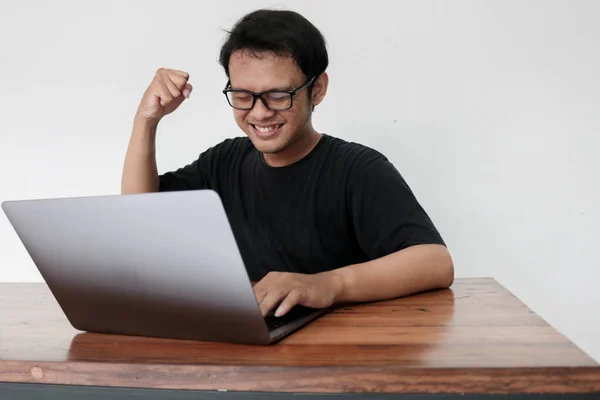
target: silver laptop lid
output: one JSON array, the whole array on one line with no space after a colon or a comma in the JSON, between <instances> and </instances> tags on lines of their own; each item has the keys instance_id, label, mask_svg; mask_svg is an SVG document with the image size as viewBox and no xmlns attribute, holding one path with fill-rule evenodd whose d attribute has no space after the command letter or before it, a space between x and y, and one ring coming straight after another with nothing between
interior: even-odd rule
<instances>
[{"instance_id":1,"label":"silver laptop lid","mask_svg":"<svg viewBox=\"0 0 600 400\"><path fill-rule=\"evenodd\" d=\"M188 339L267 344L270 339L228 220L219 196L211 190L16 201L4 201L2 208L72 325L77 329L90 331Z\"/></svg>"}]
</instances>

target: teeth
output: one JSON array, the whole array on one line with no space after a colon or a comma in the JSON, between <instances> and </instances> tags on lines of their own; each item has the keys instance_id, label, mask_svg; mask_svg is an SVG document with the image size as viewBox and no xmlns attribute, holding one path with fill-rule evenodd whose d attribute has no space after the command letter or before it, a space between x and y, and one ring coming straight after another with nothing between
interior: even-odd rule
<instances>
[{"instance_id":1,"label":"teeth","mask_svg":"<svg viewBox=\"0 0 600 400\"><path fill-rule=\"evenodd\" d=\"M279 128L282 125L277 125L266 127L260 127L255 125L255 128L262 133L267 133Z\"/></svg>"}]
</instances>

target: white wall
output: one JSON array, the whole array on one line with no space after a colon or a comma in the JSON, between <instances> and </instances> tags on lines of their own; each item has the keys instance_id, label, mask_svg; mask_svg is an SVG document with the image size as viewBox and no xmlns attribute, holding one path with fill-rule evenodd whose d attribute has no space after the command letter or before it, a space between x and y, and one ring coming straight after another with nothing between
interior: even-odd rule
<instances>
[{"instance_id":1,"label":"white wall","mask_svg":"<svg viewBox=\"0 0 600 400\"><path fill-rule=\"evenodd\" d=\"M329 95L315 115L316 128L342 138L359 141L385 152L402 172L442 232L454 255L458 276L493 276L596 359L600 357L600 264L595 246L600 226L600 162L596 155L600 149L600 24L600 1L369 1L366 6L356 2L302 0L282 2L221 0L215 4L196 1L97 1L24 1L3 3L0 14L0 201L28 198L115 194L119 191L121 167L135 109L157 66L188 70L195 88L193 98L162 123L158 147L159 168L164 171L193 160L202 149L239 133L221 91L226 79L216 60L224 32L240 15L257 7L288 7L303 13L321 29L328 41L331 59ZM5 218L0 216L0 281L40 281L40 276Z\"/></svg>"}]
</instances>

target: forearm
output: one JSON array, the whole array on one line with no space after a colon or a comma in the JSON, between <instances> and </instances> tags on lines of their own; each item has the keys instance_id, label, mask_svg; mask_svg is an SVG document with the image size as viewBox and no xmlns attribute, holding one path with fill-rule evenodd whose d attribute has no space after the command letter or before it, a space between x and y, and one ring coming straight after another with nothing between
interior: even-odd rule
<instances>
[{"instance_id":1,"label":"forearm","mask_svg":"<svg viewBox=\"0 0 600 400\"><path fill-rule=\"evenodd\" d=\"M121 186L121 194L128 194L154 192L158 191L159 187L159 181L156 162L155 149L155 144L157 124L148 122L144 120L136 118L134 124L124 163Z\"/></svg>"},{"instance_id":2,"label":"forearm","mask_svg":"<svg viewBox=\"0 0 600 400\"><path fill-rule=\"evenodd\" d=\"M454 279L454 273L452 259L446 247L439 245L416 245L378 259L363 263L349 266L325 273L330 275L337 290L335 303L364 302L391 299L427 290L450 287Z\"/></svg>"}]
</instances>

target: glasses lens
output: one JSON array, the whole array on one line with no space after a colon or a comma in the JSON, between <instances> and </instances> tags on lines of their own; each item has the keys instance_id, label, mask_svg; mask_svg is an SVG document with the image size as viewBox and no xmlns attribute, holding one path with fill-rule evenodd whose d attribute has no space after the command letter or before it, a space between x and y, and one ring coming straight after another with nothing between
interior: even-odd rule
<instances>
[{"instance_id":1,"label":"glasses lens","mask_svg":"<svg viewBox=\"0 0 600 400\"><path fill-rule=\"evenodd\" d=\"M232 107L240 109L251 109L253 102L253 97L251 94L242 92L227 92L227 97L229 102Z\"/></svg>"},{"instance_id":2,"label":"glasses lens","mask_svg":"<svg viewBox=\"0 0 600 400\"><path fill-rule=\"evenodd\" d=\"M275 110L285 110L291 107L292 98L290 94L285 92L271 92L263 94L263 97L266 101L270 109Z\"/></svg>"}]
</instances>

